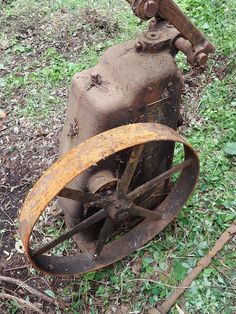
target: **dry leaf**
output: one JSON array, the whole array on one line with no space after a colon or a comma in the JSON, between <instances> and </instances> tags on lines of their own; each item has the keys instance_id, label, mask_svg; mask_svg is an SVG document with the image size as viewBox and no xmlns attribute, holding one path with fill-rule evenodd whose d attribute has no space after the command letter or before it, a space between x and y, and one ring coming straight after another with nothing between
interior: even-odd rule
<instances>
[{"instance_id":1,"label":"dry leaf","mask_svg":"<svg viewBox=\"0 0 236 314\"><path fill-rule=\"evenodd\" d=\"M140 275L141 272L142 260L139 256L134 262L131 267L132 272L137 275Z\"/></svg>"},{"instance_id":2,"label":"dry leaf","mask_svg":"<svg viewBox=\"0 0 236 314\"><path fill-rule=\"evenodd\" d=\"M6 118L7 114L2 110L0 108L0 117L1 119Z\"/></svg>"},{"instance_id":3,"label":"dry leaf","mask_svg":"<svg viewBox=\"0 0 236 314\"><path fill-rule=\"evenodd\" d=\"M176 304L176 308L179 314L185 314L183 310Z\"/></svg>"}]
</instances>

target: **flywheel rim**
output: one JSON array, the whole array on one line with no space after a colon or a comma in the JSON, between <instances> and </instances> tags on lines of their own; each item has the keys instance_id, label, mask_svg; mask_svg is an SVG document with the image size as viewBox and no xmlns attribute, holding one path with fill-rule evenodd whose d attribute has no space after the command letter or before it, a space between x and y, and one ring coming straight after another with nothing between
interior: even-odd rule
<instances>
[{"instance_id":1,"label":"flywheel rim","mask_svg":"<svg viewBox=\"0 0 236 314\"><path fill-rule=\"evenodd\" d=\"M34 186L28 195L24 203L20 214L19 223L19 231L23 246L29 260L34 267L47 274L61 275L76 274L80 274L102 268L111 264L125 257L148 242L172 221L185 203L193 190L197 181L199 173L199 163L197 155L192 148L191 145L174 130L166 126L154 123L138 123L119 127L97 135L87 140L64 155L53 165L46 171ZM153 221L147 218L119 239L117 239L105 245L102 254L98 259L94 258L93 252L78 253L76 256L48 256L44 255L36 256L33 255L29 245L30 237L36 222L44 210L53 198L71 181L92 165L116 152L138 145L153 141L170 141L183 143L185 151L185 159L189 158L193 161L188 167L183 169L176 185L174 188L158 208L158 210L162 209L165 214L162 219ZM123 241L127 244L124 246Z\"/></svg>"}]
</instances>

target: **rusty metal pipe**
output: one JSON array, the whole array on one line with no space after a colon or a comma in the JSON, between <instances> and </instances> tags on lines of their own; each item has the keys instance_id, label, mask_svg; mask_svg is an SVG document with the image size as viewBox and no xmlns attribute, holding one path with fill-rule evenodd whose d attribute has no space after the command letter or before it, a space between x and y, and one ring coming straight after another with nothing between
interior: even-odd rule
<instances>
[{"instance_id":1,"label":"rusty metal pipe","mask_svg":"<svg viewBox=\"0 0 236 314\"><path fill-rule=\"evenodd\" d=\"M204 35L190 20L176 4L173 0L144 0L140 1L132 0L125 0L130 4L133 9L136 3L144 8L147 7L148 2L153 7L154 2L158 8L158 12L162 15L176 27L186 39L190 41L194 46L200 45L205 47L206 51L210 53L215 51L215 47L210 43L209 43L207 38ZM153 16L145 16L150 18L156 16L157 12L153 9Z\"/></svg>"},{"instance_id":2,"label":"rusty metal pipe","mask_svg":"<svg viewBox=\"0 0 236 314\"><path fill-rule=\"evenodd\" d=\"M170 0L163 0L159 2L159 12L177 28L185 38L191 42L194 46L196 46L200 45L205 47L206 51L210 53L215 51L215 47L210 43L209 44L208 40L203 34L189 19L183 12L175 3L174 1Z\"/></svg>"},{"instance_id":3,"label":"rusty metal pipe","mask_svg":"<svg viewBox=\"0 0 236 314\"><path fill-rule=\"evenodd\" d=\"M208 55L202 52L198 53L195 59L194 55L194 51L193 47L190 42L182 37L179 37L174 43L176 48L181 51L187 56L188 62L194 65L196 62L199 66L203 66L208 60Z\"/></svg>"}]
</instances>

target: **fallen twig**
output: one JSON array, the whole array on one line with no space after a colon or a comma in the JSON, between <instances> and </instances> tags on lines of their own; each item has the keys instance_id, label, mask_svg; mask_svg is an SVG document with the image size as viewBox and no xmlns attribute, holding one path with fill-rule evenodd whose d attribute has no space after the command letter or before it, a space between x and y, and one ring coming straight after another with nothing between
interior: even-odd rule
<instances>
[{"instance_id":1,"label":"fallen twig","mask_svg":"<svg viewBox=\"0 0 236 314\"><path fill-rule=\"evenodd\" d=\"M0 276L0 281L10 282L11 283L17 285L17 286L26 290L30 292L30 293L47 302L53 304L57 306L57 304L56 299L54 299L33 288L27 284L23 282L20 280L14 278L2 276Z\"/></svg>"},{"instance_id":2,"label":"fallen twig","mask_svg":"<svg viewBox=\"0 0 236 314\"><path fill-rule=\"evenodd\" d=\"M8 129L10 126L8 126L2 129L0 129L0 132L2 132Z\"/></svg>"},{"instance_id":3,"label":"fallen twig","mask_svg":"<svg viewBox=\"0 0 236 314\"><path fill-rule=\"evenodd\" d=\"M169 312L178 299L191 284L196 277L207 267L210 265L213 258L223 247L226 243L230 241L234 234L236 234L236 219L229 228L222 234L213 247L206 256L200 259L197 265L180 284L178 287L177 286L171 296L164 301L158 308L159 309L153 309L148 313L151 314L164 314Z\"/></svg>"},{"instance_id":4,"label":"fallen twig","mask_svg":"<svg viewBox=\"0 0 236 314\"><path fill-rule=\"evenodd\" d=\"M26 264L28 265L24 265L12 268L4 269L4 272L9 272L19 270L26 268L27 268L31 265Z\"/></svg>"},{"instance_id":5,"label":"fallen twig","mask_svg":"<svg viewBox=\"0 0 236 314\"><path fill-rule=\"evenodd\" d=\"M44 314L44 312L42 311L37 307L31 303L25 300L9 294L4 293L0 293L0 298L13 300L17 302L17 303L22 305L22 307L26 307L40 314Z\"/></svg>"}]
</instances>

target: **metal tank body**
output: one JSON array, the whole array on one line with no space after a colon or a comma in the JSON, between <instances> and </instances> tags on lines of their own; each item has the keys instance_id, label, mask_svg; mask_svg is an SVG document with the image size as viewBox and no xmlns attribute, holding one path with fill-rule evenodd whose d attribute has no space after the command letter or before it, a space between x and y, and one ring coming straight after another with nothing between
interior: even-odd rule
<instances>
[{"instance_id":1,"label":"metal tank body","mask_svg":"<svg viewBox=\"0 0 236 314\"><path fill-rule=\"evenodd\" d=\"M67 109L65 122L61 137L60 156L85 140L103 131L127 124L141 122L155 122L166 125L174 129L178 127L180 101L182 88L182 76L175 63L175 51L172 47L172 39L169 33L172 31L174 39L177 31L167 27L165 22L155 31L151 30L144 34L147 42L141 43L142 46L140 50L140 41L134 40L109 48L101 58L99 63L93 68L74 75ZM153 178L170 167L172 163L174 144L168 143L146 144L142 159L138 166L136 177L132 183L133 187ZM94 193L102 187L109 185L115 185L117 174L117 165L116 158L111 158L96 166L71 182L68 187L78 190L89 190ZM67 225L71 227L84 217L80 203L60 197L59 202L65 214ZM149 208L157 205L149 201ZM163 27L166 31L164 37L160 39L163 33ZM121 159L125 159L125 155L120 155ZM151 46L149 40L153 41Z\"/></svg>"}]
</instances>

